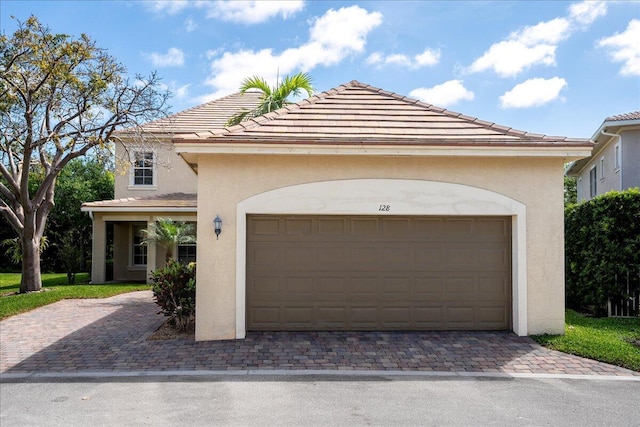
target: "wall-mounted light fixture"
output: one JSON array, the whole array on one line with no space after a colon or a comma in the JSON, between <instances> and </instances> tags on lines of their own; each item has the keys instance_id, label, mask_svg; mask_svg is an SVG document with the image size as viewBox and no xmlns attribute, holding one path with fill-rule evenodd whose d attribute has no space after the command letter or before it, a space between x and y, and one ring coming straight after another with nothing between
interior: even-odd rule
<instances>
[{"instance_id":1,"label":"wall-mounted light fixture","mask_svg":"<svg viewBox=\"0 0 640 427\"><path fill-rule=\"evenodd\" d=\"M220 217L217 214L215 218L213 221L215 234L216 234L216 240L218 240L218 238L221 232L222 221Z\"/></svg>"}]
</instances>

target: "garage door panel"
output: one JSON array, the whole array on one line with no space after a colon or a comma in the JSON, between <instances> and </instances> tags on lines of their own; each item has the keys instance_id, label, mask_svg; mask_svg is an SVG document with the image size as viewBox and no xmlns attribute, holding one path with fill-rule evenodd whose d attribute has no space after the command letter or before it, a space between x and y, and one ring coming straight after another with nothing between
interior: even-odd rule
<instances>
[{"instance_id":1,"label":"garage door panel","mask_svg":"<svg viewBox=\"0 0 640 427\"><path fill-rule=\"evenodd\" d=\"M374 218L352 218L350 221L351 225L350 230L350 236L353 238L362 238L369 239L378 233L378 228L379 222L377 218L373 217Z\"/></svg>"},{"instance_id":2,"label":"garage door panel","mask_svg":"<svg viewBox=\"0 0 640 427\"><path fill-rule=\"evenodd\" d=\"M281 221L276 218L268 217L260 217L262 218L255 217L248 226L249 228L249 233L255 238L267 236L280 236L280 225Z\"/></svg>"},{"instance_id":3,"label":"garage door panel","mask_svg":"<svg viewBox=\"0 0 640 427\"><path fill-rule=\"evenodd\" d=\"M511 276L510 217L409 217L285 216L258 215L247 217L247 330L404 330L509 329L511 324Z\"/></svg>"},{"instance_id":4,"label":"garage door panel","mask_svg":"<svg viewBox=\"0 0 640 427\"><path fill-rule=\"evenodd\" d=\"M314 280L312 277L304 276L287 276L282 279L283 287L281 288L283 292L279 295L278 299L300 300L307 300L314 297L314 293L316 288L314 284Z\"/></svg>"},{"instance_id":5,"label":"garage door panel","mask_svg":"<svg viewBox=\"0 0 640 427\"><path fill-rule=\"evenodd\" d=\"M383 263L385 268L408 268L413 262L413 253L412 248L402 245L394 244L382 249L382 258L381 262Z\"/></svg>"},{"instance_id":6,"label":"garage door panel","mask_svg":"<svg viewBox=\"0 0 640 427\"><path fill-rule=\"evenodd\" d=\"M356 246L349 246L349 256L348 260L350 264L356 268L362 268L359 266L375 266L379 265L381 261L380 256L380 249L375 247L363 246L358 245Z\"/></svg>"}]
</instances>

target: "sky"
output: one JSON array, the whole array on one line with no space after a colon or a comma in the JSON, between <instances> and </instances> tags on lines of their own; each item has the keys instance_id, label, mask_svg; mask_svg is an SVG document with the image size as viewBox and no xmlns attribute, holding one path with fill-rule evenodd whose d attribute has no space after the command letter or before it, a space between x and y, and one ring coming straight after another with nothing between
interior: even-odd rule
<instances>
[{"instance_id":1,"label":"sky","mask_svg":"<svg viewBox=\"0 0 640 427\"><path fill-rule=\"evenodd\" d=\"M550 135L590 138L608 116L640 110L640 1L350 1L101 1L32 1L3 0L0 4L0 31L10 37L20 22L33 15L54 32L78 37L85 33L126 67L131 77L156 71L173 96L170 102L174 113L237 91L244 77L259 76L274 84L278 77L304 71L311 75L317 93L354 80L484 120L530 132Z\"/></svg>"}]
</instances>

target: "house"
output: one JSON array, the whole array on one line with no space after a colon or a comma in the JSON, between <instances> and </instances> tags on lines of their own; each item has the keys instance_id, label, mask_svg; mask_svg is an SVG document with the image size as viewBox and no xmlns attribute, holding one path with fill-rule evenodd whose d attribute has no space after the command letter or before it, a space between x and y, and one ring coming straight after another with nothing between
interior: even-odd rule
<instances>
[{"instance_id":1,"label":"house","mask_svg":"<svg viewBox=\"0 0 640 427\"><path fill-rule=\"evenodd\" d=\"M165 264L165 251L155 245L143 245L141 231L153 225L157 218L167 217L177 221L196 222L197 175L174 150L172 138L183 133L191 134L206 131L222 131L228 118L236 112L255 107L260 99L258 93L248 93L243 96L237 93L144 125L139 129L132 129L119 132L115 141L115 157L119 167L115 177L114 200L92 202L83 204L82 211L89 212L93 220L92 282L99 283L112 280L121 281L149 281L152 271ZM196 244L186 244L172 249L179 261L196 261Z\"/></svg>"},{"instance_id":2,"label":"house","mask_svg":"<svg viewBox=\"0 0 640 427\"><path fill-rule=\"evenodd\" d=\"M606 118L591 138L595 143L592 156L574 161L567 170L566 175L576 177L577 202L588 200L612 190L620 191L634 187L640 187L640 111L635 111Z\"/></svg>"},{"instance_id":3,"label":"house","mask_svg":"<svg viewBox=\"0 0 640 427\"><path fill-rule=\"evenodd\" d=\"M197 174L197 204L177 212L184 218L197 217L197 281L196 340L242 339L249 330L513 330L517 335L564 332L563 164L590 155L593 144L590 140L532 134L463 115L354 81L230 128L213 128L207 132L170 132L175 150ZM94 241L100 250L103 222L149 220L167 208L158 206L131 220L141 200L118 201L85 205L98 223ZM125 215L114 210L119 202L130 207ZM214 218L223 219L219 237L214 230ZM178 210L175 199L166 205ZM103 203L112 211L99 211ZM129 245L135 255L135 239Z\"/></svg>"}]
</instances>

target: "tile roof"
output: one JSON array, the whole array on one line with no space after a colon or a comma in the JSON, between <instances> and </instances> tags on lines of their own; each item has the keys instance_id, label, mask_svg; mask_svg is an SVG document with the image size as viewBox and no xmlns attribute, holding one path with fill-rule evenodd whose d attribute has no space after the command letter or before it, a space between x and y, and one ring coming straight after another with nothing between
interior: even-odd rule
<instances>
[{"instance_id":1,"label":"tile roof","mask_svg":"<svg viewBox=\"0 0 640 427\"><path fill-rule=\"evenodd\" d=\"M144 208L151 210L157 210L181 208L187 209L192 208L194 211L197 206L197 194L175 193L167 194L142 197L134 197L111 200L107 200L83 203L82 208L83 211L90 211L96 208L111 208L115 209Z\"/></svg>"},{"instance_id":2,"label":"tile roof","mask_svg":"<svg viewBox=\"0 0 640 427\"><path fill-rule=\"evenodd\" d=\"M353 144L444 145L508 145L591 146L589 139L575 139L528 133L457 113L355 81L347 83L299 102L218 132L214 131L183 136L174 140L177 144L182 141L214 143L218 142L319 144L346 145Z\"/></svg>"},{"instance_id":3,"label":"tile roof","mask_svg":"<svg viewBox=\"0 0 640 427\"><path fill-rule=\"evenodd\" d=\"M640 111L633 111L635 112L631 112L612 116L606 118L605 121L612 121L633 120L640 120Z\"/></svg>"},{"instance_id":4,"label":"tile roof","mask_svg":"<svg viewBox=\"0 0 640 427\"><path fill-rule=\"evenodd\" d=\"M193 133L209 131L218 132L224 128L226 123L231 116L244 109L251 110L260 102L261 92L246 92L242 94L238 92L171 115L167 117L141 125L141 132L156 134L174 134ZM127 130L122 131L126 135Z\"/></svg>"}]
</instances>

